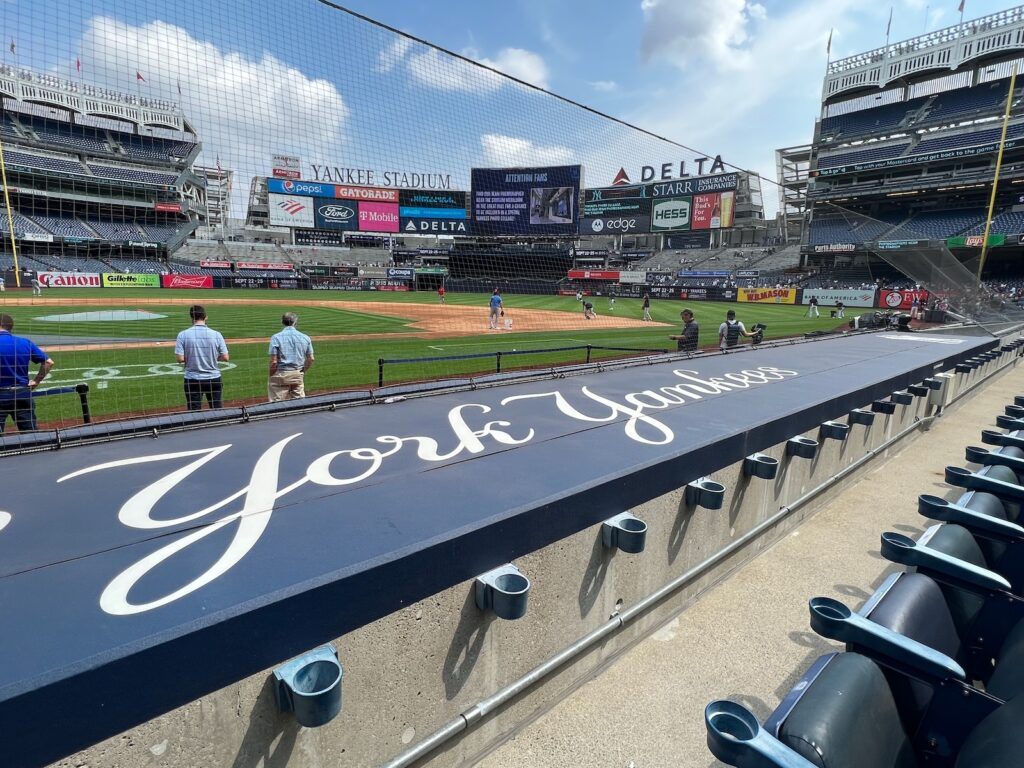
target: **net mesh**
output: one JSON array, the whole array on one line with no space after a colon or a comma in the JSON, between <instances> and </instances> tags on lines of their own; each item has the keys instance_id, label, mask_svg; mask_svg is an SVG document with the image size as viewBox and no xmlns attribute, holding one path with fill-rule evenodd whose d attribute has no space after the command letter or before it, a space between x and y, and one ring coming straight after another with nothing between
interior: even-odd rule
<instances>
[{"instance_id":1,"label":"net mesh","mask_svg":"<svg viewBox=\"0 0 1024 768\"><path fill-rule=\"evenodd\" d=\"M188 382L220 376L224 407L254 404L276 396L269 388L271 336L281 330L284 311L298 314L298 329L313 338L315 363L304 377L306 395L377 386L380 360L440 360L403 366L402 380L489 373L496 353L507 352L505 366L580 362L582 351L593 359L668 349L680 308L654 305L652 319L644 320L643 296L678 298L678 291L653 289L674 281L682 248L707 258L733 223L738 199L751 198L751 184L722 162L548 92L550 71L540 55L518 49L451 52L320 1L205 3L183 0L152 3L68 1L56 13L50 4L0 4L0 18L9 36L0 50L0 128L5 174L0 310L56 364L30 399L40 430L82 423L78 393L52 393L86 383L93 422L185 412ZM208 327L225 337L226 354L215 341L182 352L176 335L192 325L189 307L203 305ZM1 382L0 408L29 407L24 375ZM687 181L655 192L651 183L683 175L712 177L697 189Z\"/></svg>"}]
</instances>

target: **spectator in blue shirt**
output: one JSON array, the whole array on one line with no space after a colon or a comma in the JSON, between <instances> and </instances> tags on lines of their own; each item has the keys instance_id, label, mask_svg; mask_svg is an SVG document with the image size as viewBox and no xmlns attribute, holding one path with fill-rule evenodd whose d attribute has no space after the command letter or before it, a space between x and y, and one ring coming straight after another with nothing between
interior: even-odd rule
<instances>
[{"instance_id":1,"label":"spectator in blue shirt","mask_svg":"<svg viewBox=\"0 0 1024 768\"><path fill-rule=\"evenodd\" d=\"M14 321L10 315L0 313L0 434L4 431L8 416L12 417L20 431L36 430L37 424L31 393L45 378L55 363L38 347L31 340L13 335ZM28 378L29 363L37 363L41 366L33 379Z\"/></svg>"},{"instance_id":2,"label":"spectator in blue shirt","mask_svg":"<svg viewBox=\"0 0 1024 768\"><path fill-rule=\"evenodd\" d=\"M222 408L222 380L218 361L228 362L229 358L228 350L223 335L206 325L207 315L203 306L194 304L188 311L193 323L191 327L179 333L176 340L175 351L177 362L185 366L184 389L188 410L201 410L204 395L211 408Z\"/></svg>"},{"instance_id":3,"label":"spectator in blue shirt","mask_svg":"<svg viewBox=\"0 0 1024 768\"><path fill-rule=\"evenodd\" d=\"M313 346L309 336L297 330L298 315L293 312L287 312L282 317L283 330L272 336L269 348L270 355L268 393L270 402L301 398L305 397L304 384L304 372L310 368L315 360Z\"/></svg>"}]
</instances>

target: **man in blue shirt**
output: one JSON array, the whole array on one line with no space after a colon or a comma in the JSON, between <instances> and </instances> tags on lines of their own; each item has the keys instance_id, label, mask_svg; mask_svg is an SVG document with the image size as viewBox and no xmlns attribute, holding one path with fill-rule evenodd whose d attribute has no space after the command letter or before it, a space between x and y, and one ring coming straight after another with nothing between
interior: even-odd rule
<instances>
[{"instance_id":1,"label":"man in blue shirt","mask_svg":"<svg viewBox=\"0 0 1024 768\"><path fill-rule=\"evenodd\" d=\"M293 312L287 312L282 317L283 330L273 336L270 341L269 352L270 358L268 392L270 402L301 398L305 397L304 384L304 372L310 368L315 360L313 347L310 337L295 328L299 317Z\"/></svg>"},{"instance_id":2,"label":"man in blue shirt","mask_svg":"<svg viewBox=\"0 0 1024 768\"><path fill-rule=\"evenodd\" d=\"M14 320L10 315L0 313L0 433L3 432L8 416L12 417L20 431L36 430L37 424L31 393L45 378L55 363L29 339L13 335ZM33 380L28 378L29 362L39 363L40 367Z\"/></svg>"},{"instance_id":3,"label":"man in blue shirt","mask_svg":"<svg viewBox=\"0 0 1024 768\"><path fill-rule=\"evenodd\" d=\"M177 362L185 366L184 389L188 410L201 410L203 395L207 399L211 408L222 408L222 381L218 361L229 361L229 356L227 346L222 334L206 326L207 315L203 306L194 304L189 310L190 317L193 321L193 326L179 333L176 340L175 351Z\"/></svg>"},{"instance_id":4,"label":"man in blue shirt","mask_svg":"<svg viewBox=\"0 0 1024 768\"><path fill-rule=\"evenodd\" d=\"M503 316L503 305L499 290L495 288L490 299L489 308L489 328L493 330L497 330L499 326L499 312Z\"/></svg>"}]
</instances>

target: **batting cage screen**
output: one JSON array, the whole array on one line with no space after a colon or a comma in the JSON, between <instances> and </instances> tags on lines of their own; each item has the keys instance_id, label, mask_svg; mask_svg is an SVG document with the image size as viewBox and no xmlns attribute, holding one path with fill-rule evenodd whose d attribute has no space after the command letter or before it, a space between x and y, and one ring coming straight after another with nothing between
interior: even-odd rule
<instances>
[{"instance_id":1,"label":"batting cage screen","mask_svg":"<svg viewBox=\"0 0 1024 768\"><path fill-rule=\"evenodd\" d=\"M41 394L86 383L94 427L129 416L161 419L196 408L243 406L274 399L364 389L377 384L379 359L459 358L403 371L403 380L474 374L473 354L591 346L652 352L676 346L666 337L679 332L680 268L719 252L735 222L738 200L756 182L718 156L684 146L553 93L552 71L540 54L516 48L450 51L319 0L206 3L189 0L143 3L72 0L53 4L0 4L0 18L9 37L0 50L0 133L4 193L0 229L0 309L17 335L36 346L32 364L9 381L42 430L82 423L79 400ZM735 299L717 278L707 298ZM289 388L274 390L272 377L292 373ZM718 342L709 320L700 342ZM311 337L312 351L296 342L295 331ZM54 366L36 385L43 358ZM290 341L270 340L288 327ZM16 414L4 413L8 433Z\"/></svg>"}]
</instances>

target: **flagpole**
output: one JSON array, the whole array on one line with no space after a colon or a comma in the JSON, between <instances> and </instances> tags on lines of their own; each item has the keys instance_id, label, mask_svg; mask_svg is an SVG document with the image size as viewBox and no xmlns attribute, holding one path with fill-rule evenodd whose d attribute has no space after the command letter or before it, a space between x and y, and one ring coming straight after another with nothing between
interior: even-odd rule
<instances>
[{"instance_id":1,"label":"flagpole","mask_svg":"<svg viewBox=\"0 0 1024 768\"><path fill-rule=\"evenodd\" d=\"M889 46L891 29L891 25L893 14L893 6L890 6L890 13L886 31L886 36L885 47L887 52Z\"/></svg>"},{"instance_id":2,"label":"flagpole","mask_svg":"<svg viewBox=\"0 0 1024 768\"><path fill-rule=\"evenodd\" d=\"M988 242L996 198L998 183L1002 164L1003 154L1013 98L1017 73L1017 66L1015 62L1011 68L1011 74L1009 88L1003 120L1000 140L991 194L989 203L977 276L980 285L983 270L987 256Z\"/></svg>"}]
</instances>

